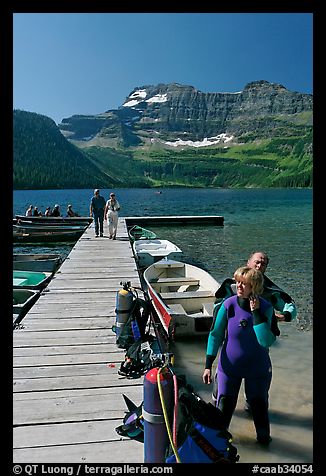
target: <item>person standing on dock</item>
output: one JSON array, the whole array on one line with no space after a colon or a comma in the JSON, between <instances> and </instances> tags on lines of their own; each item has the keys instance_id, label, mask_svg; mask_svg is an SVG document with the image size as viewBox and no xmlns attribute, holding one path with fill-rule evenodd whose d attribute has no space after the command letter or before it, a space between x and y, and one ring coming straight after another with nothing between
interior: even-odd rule
<instances>
[{"instance_id":1,"label":"person standing on dock","mask_svg":"<svg viewBox=\"0 0 326 476\"><path fill-rule=\"evenodd\" d=\"M120 205L116 198L115 193L112 192L110 195L110 199L106 202L105 211L105 218L106 218L108 222L109 232L109 238L115 240L116 238L117 229L118 223L118 212L120 209Z\"/></svg>"},{"instance_id":2,"label":"person standing on dock","mask_svg":"<svg viewBox=\"0 0 326 476\"><path fill-rule=\"evenodd\" d=\"M103 228L104 216L104 212L106 205L106 203L104 197L100 195L100 190L95 188L93 197L91 198L90 207L90 216L93 216L94 220L95 228L95 237L98 237L100 232L100 236L103 237Z\"/></svg>"}]
</instances>

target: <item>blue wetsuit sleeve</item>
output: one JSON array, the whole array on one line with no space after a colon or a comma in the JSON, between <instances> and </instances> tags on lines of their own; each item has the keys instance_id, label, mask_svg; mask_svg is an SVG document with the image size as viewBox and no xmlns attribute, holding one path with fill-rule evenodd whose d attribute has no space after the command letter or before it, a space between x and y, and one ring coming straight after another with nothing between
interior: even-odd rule
<instances>
[{"instance_id":1,"label":"blue wetsuit sleeve","mask_svg":"<svg viewBox=\"0 0 326 476\"><path fill-rule=\"evenodd\" d=\"M273 296L272 304L273 304L275 310L285 315L285 320L289 322L295 319L297 315L297 310L294 302L293 301L289 302L285 302L280 293L274 293Z\"/></svg>"},{"instance_id":2,"label":"blue wetsuit sleeve","mask_svg":"<svg viewBox=\"0 0 326 476\"><path fill-rule=\"evenodd\" d=\"M268 348L275 342L276 338L271 329L271 325L273 312L273 308L269 305L265 310L263 316L259 310L253 312L253 327L259 344L264 347Z\"/></svg>"},{"instance_id":3,"label":"blue wetsuit sleeve","mask_svg":"<svg viewBox=\"0 0 326 476\"><path fill-rule=\"evenodd\" d=\"M209 334L208 338L206 354L206 368L210 368L225 337L225 333L227 325L227 311L225 307L223 302L219 309L215 320L214 325Z\"/></svg>"},{"instance_id":4,"label":"blue wetsuit sleeve","mask_svg":"<svg viewBox=\"0 0 326 476\"><path fill-rule=\"evenodd\" d=\"M297 312L295 304L292 302L290 303L284 303L284 305L283 310L279 310L284 314L286 322L287 321L290 321L295 319L297 315ZM277 308L276 310L278 310Z\"/></svg>"}]
</instances>

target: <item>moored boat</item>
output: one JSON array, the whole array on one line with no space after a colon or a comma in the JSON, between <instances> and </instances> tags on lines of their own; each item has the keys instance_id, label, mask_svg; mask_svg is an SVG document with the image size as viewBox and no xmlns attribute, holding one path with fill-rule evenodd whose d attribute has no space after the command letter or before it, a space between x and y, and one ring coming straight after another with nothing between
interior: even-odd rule
<instances>
[{"instance_id":1,"label":"moored boat","mask_svg":"<svg viewBox=\"0 0 326 476\"><path fill-rule=\"evenodd\" d=\"M146 267L166 257L173 260L177 260L181 258L182 254L181 249L169 240L150 239L146 240L135 240L133 244L134 253L138 264L140 268Z\"/></svg>"},{"instance_id":2,"label":"moored boat","mask_svg":"<svg viewBox=\"0 0 326 476\"><path fill-rule=\"evenodd\" d=\"M15 219L19 222L32 222L36 224L48 224L50 225L59 224L71 226L72 225L85 225L87 226L91 224L93 220L93 218L89 216L73 217L56 217L32 216L28 216L16 214Z\"/></svg>"},{"instance_id":3,"label":"moored boat","mask_svg":"<svg viewBox=\"0 0 326 476\"><path fill-rule=\"evenodd\" d=\"M133 242L136 240L154 239L158 238L156 234L150 230L141 227L137 225L135 225L130 228L128 232L130 240Z\"/></svg>"},{"instance_id":4,"label":"moored boat","mask_svg":"<svg viewBox=\"0 0 326 476\"><path fill-rule=\"evenodd\" d=\"M36 254L38 253L30 254L24 253L20 254L16 253L17 254L13 254L13 269L16 270L43 271L55 273L61 264L63 260L61 255L57 254Z\"/></svg>"},{"instance_id":5,"label":"moored boat","mask_svg":"<svg viewBox=\"0 0 326 476\"><path fill-rule=\"evenodd\" d=\"M13 229L13 242L16 243L32 244L37 243L50 243L66 242L77 241L81 236L84 232L84 229L71 231L70 230L54 231L35 231L29 230L27 233Z\"/></svg>"},{"instance_id":6,"label":"moored boat","mask_svg":"<svg viewBox=\"0 0 326 476\"><path fill-rule=\"evenodd\" d=\"M13 225L13 230L20 232L26 233L43 232L58 232L65 231L65 232L69 231L73 232L83 231L89 226L84 224L74 225L50 224L39 223L41 224L30 222L32 223L25 222L21 222Z\"/></svg>"},{"instance_id":7,"label":"moored boat","mask_svg":"<svg viewBox=\"0 0 326 476\"><path fill-rule=\"evenodd\" d=\"M13 270L13 288L24 289L40 290L47 286L50 281L52 277L52 273L46 272L39 272L31 271L23 270L25 271L19 270Z\"/></svg>"},{"instance_id":8,"label":"moored boat","mask_svg":"<svg viewBox=\"0 0 326 476\"><path fill-rule=\"evenodd\" d=\"M196 335L204 335L208 333L212 324L213 314L213 307L215 299L215 292L221 286L208 272L196 266L186 263L167 259L163 259L151 265L144 271L143 276L149 294L163 330L167 335L173 338Z\"/></svg>"},{"instance_id":9,"label":"moored boat","mask_svg":"<svg viewBox=\"0 0 326 476\"><path fill-rule=\"evenodd\" d=\"M40 295L40 291L36 290L13 288L13 326L15 327L22 319L38 299Z\"/></svg>"}]
</instances>

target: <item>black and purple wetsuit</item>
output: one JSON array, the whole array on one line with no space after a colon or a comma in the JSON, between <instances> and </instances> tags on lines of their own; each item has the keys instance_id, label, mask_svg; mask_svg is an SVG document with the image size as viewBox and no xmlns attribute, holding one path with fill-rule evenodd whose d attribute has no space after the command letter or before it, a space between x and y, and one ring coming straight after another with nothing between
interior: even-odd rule
<instances>
[{"instance_id":1,"label":"black and purple wetsuit","mask_svg":"<svg viewBox=\"0 0 326 476\"><path fill-rule=\"evenodd\" d=\"M228 425L235 408L242 379L244 379L246 397L251 405L256 429L258 433L257 425L265 427L261 433L269 433L268 410L268 393L272 376L272 367L268 349L276 339L271 330L271 324L273 309L270 303L263 298L259 298L260 304L259 310L251 312L248 299L233 296L226 299L220 307L208 338L206 361L206 368L210 368L222 344L216 375L217 383L217 405L225 414ZM228 404L220 405L222 396ZM259 406L258 416L254 414ZM258 422L264 420L263 424Z\"/></svg>"}]
</instances>

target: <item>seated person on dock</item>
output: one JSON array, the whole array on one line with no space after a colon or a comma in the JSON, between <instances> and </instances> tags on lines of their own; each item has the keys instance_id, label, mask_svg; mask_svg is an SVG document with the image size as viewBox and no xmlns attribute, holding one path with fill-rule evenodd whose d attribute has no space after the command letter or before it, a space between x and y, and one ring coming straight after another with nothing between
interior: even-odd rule
<instances>
[{"instance_id":1,"label":"seated person on dock","mask_svg":"<svg viewBox=\"0 0 326 476\"><path fill-rule=\"evenodd\" d=\"M295 304L292 298L285 292L271 281L265 274L269 261L267 253L260 251L254 251L249 257L247 261L247 266L251 268L258 269L264 275L264 288L262 296L272 304L274 311L272 330L275 335L279 335L280 332L277 326L277 321L284 321L288 322L296 318L297 312ZM227 298L235 294L234 285L235 281L231 278L227 278L223 282L215 294L216 299L215 303L216 313L222 302Z\"/></svg>"},{"instance_id":2,"label":"seated person on dock","mask_svg":"<svg viewBox=\"0 0 326 476\"><path fill-rule=\"evenodd\" d=\"M47 217L51 216L52 214L51 209L50 207L46 207L45 213L44 216Z\"/></svg>"},{"instance_id":3,"label":"seated person on dock","mask_svg":"<svg viewBox=\"0 0 326 476\"><path fill-rule=\"evenodd\" d=\"M34 209L33 205L30 205L26 211L25 214L26 218L28 216L32 216L33 214L33 207Z\"/></svg>"},{"instance_id":4,"label":"seated person on dock","mask_svg":"<svg viewBox=\"0 0 326 476\"><path fill-rule=\"evenodd\" d=\"M70 203L67 208L67 217L78 217L79 215L79 214L73 211L72 206Z\"/></svg>"},{"instance_id":5,"label":"seated person on dock","mask_svg":"<svg viewBox=\"0 0 326 476\"><path fill-rule=\"evenodd\" d=\"M55 217L59 217L61 216L60 212L60 208L58 204L57 203L53 209L52 214L51 216Z\"/></svg>"},{"instance_id":6,"label":"seated person on dock","mask_svg":"<svg viewBox=\"0 0 326 476\"><path fill-rule=\"evenodd\" d=\"M42 212L38 210L38 207L35 207L34 209L33 216L42 216Z\"/></svg>"}]
</instances>

